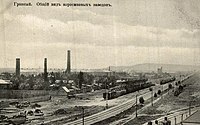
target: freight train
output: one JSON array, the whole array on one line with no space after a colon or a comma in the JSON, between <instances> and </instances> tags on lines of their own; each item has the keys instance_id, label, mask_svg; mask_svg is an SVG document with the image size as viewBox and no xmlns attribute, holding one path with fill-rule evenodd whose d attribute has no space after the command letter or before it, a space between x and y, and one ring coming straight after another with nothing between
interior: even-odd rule
<instances>
[{"instance_id":1,"label":"freight train","mask_svg":"<svg viewBox=\"0 0 200 125\"><path fill-rule=\"evenodd\" d=\"M134 80L122 82L119 85L109 89L108 92L104 92L103 94L103 98L105 99L109 99L107 100L111 99L116 98L123 95L133 92L138 91L145 88L149 87L153 85L155 85L150 82L147 82L147 79L141 79L137 80Z\"/></svg>"},{"instance_id":2,"label":"freight train","mask_svg":"<svg viewBox=\"0 0 200 125\"><path fill-rule=\"evenodd\" d=\"M161 85L171 82L175 81L177 79L174 77L168 77L160 80L160 85Z\"/></svg>"}]
</instances>

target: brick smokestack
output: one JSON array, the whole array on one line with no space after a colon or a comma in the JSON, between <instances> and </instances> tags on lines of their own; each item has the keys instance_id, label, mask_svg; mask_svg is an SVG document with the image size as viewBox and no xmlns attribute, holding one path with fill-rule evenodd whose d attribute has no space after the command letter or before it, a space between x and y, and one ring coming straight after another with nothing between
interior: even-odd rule
<instances>
[{"instance_id":1,"label":"brick smokestack","mask_svg":"<svg viewBox=\"0 0 200 125\"><path fill-rule=\"evenodd\" d=\"M44 80L45 82L48 81L47 75L48 77L47 68L47 58L44 58Z\"/></svg>"},{"instance_id":2,"label":"brick smokestack","mask_svg":"<svg viewBox=\"0 0 200 125\"><path fill-rule=\"evenodd\" d=\"M20 76L20 58L16 58L16 76Z\"/></svg>"},{"instance_id":3,"label":"brick smokestack","mask_svg":"<svg viewBox=\"0 0 200 125\"><path fill-rule=\"evenodd\" d=\"M68 50L67 53L67 71L65 72L70 73L71 73L71 67L70 54L70 50Z\"/></svg>"}]
</instances>

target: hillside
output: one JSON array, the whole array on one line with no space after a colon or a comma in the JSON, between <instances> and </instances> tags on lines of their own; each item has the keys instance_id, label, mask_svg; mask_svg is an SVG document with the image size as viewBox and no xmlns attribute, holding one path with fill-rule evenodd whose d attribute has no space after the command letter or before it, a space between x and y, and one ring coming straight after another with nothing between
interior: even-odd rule
<instances>
[{"instance_id":1,"label":"hillside","mask_svg":"<svg viewBox=\"0 0 200 125\"><path fill-rule=\"evenodd\" d=\"M199 70L200 68L200 66L185 65L171 64L160 64L150 63L147 63L143 64L139 64L131 66L112 66L109 68L113 71L129 71L127 72L133 71L137 71L148 72L155 71L156 73L157 69L157 68L161 67L163 68L163 72L171 72L186 71L190 71Z\"/></svg>"},{"instance_id":2,"label":"hillside","mask_svg":"<svg viewBox=\"0 0 200 125\"><path fill-rule=\"evenodd\" d=\"M131 72L149 72L153 72L151 71L157 72L157 69L161 67L163 68L163 72L174 72L183 71L181 72L189 71L200 70L200 66L185 65L171 64L163 64L149 63L145 63L143 64L139 64L131 66L110 66L111 71L117 71L122 72L120 71ZM33 73L38 72L43 72L43 69L39 69L35 68L36 69L25 69L27 70L21 69L21 72L26 73L24 72L29 72ZM15 68L0 68L0 73L4 72L8 72L13 73L15 72ZM64 71L64 69L48 69L49 72L55 72ZM84 69L87 71L97 71L96 69L92 69L88 70ZM104 69L98 69L98 71L104 71ZM77 69L73 69L73 71L80 71ZM107 69L109 68L104 68Z\"/></svg>"},{"instance_id":3,"label":"hillside","mask_svg":"<svg viewBox=\"0 0 200 125\"><path fill-rule=\"evenodd\" d=\"M0 73L6 72L13 73L15 72L15 68L0 68Z\"/></svg>"}]
</instances>

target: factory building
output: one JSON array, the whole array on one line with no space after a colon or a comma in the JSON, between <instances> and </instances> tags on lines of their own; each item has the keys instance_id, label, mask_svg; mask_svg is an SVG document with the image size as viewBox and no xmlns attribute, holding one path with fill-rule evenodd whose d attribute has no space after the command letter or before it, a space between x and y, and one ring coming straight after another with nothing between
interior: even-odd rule
<instances>
[{"instance_id":1,"label":"factory building","mask_svg":"<svg viewBox=\"0 0 200 125\"><path fill-rule=\"evenodd\" d=\"M12 84L13 83L9 80L6 80L0 79L0 90L4 89L8 89L10 87L8 86Z\"/></svg>"},{"instance_id":2,"label":"factory building","mask_svg":"<svg viewBox=\"0 0 200 125\"><path fill-rule=\"evenodd\" d=\"M47 65L47 58L44 58L44 81L47 82L48 80Z\"/></svg>"},{"instance_id":3,"label":"factory building","mask_svg":"<svg viewBox=\"0 0 200 125\"><path fill-rule=\"evenodd\" d=\"M16 76L20 76L20 58L16 58Z\"/></svg>"},{"instance_id":4,"label":"factory building","mask_svg":"<svg viewBox=\"0 0 200 125\"><path fill-rule=\"evenodd\" d=\"M71 72L71 65L70 54L70 50L68 50L67 53L67 68L66 73L70 74Z\"/></svg>"},{"instance_id":5,"label":"factory building","mask_svg":"<svg viewBox=\"0 0 200 125\"><path fill-rule=\"evenodd\" d=\"M163 74L162 67L161 67L157 69L157 73L160 75Z\"/></svg>"}]
</instances>

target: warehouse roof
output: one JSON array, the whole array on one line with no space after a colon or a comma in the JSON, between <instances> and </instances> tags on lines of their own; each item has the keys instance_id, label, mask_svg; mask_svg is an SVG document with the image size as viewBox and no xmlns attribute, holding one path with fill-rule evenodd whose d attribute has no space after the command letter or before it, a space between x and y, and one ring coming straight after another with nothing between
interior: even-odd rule
<instances>
[{"instance_id":1,"label":"warehouse roof","mask_svg":"<svg viewBox=\"0 0 200 125\"><path fill-rule=\"evenodd\" d=\"M69 93L70 91L67 87L63 86L62 88L63 88L65 92Z\"/></svg>"},{"instance_id":2,"label":"warehouse roof","mask_svg":"<svg viewBox=\"0 0 200 125\"><path fill-rule=\"evenodd\" d=\"M11 84L10 80L6 80L0 79L0 85L6 85Z\"/></svg>"}]
</instances>

